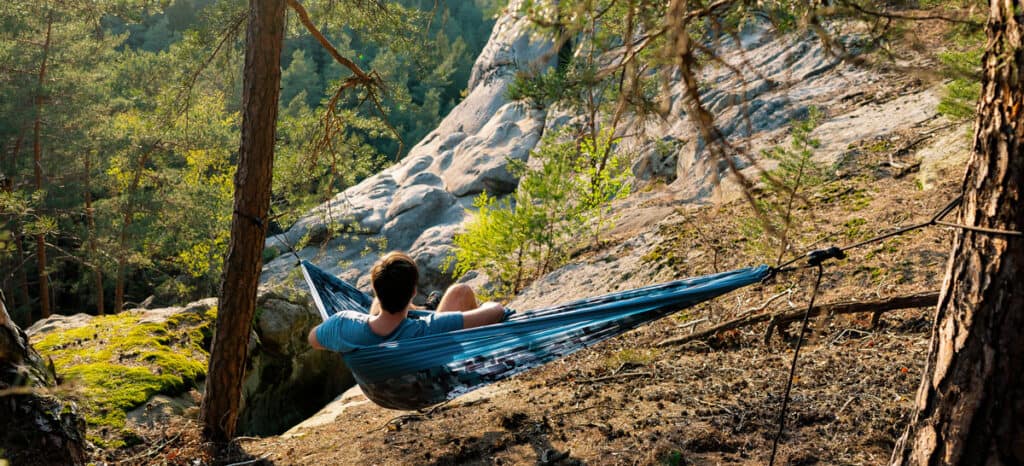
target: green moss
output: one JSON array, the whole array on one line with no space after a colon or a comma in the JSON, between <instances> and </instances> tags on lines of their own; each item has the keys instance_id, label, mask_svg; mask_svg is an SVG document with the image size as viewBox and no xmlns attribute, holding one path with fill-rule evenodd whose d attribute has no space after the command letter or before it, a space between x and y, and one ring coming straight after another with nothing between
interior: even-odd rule
<instances>
[{"instance_id":1,"label":"green moss","mask_svg":"<svg viewBox=\"0 0 1024 466\"><path fill-rule=\"evenodd\" d=\"M843 223L844 231L844 235L848 241L854 241L868 238L871 234L863 228L866 224L868 220L858 217Z\"/></svg>"},{"instance_id":2,"label":"green moss","mask_svg":"<svg viewBox=\"0 0 1024 466\"><path fill-rule=\"evenodd\" d=\"M657 349L647 348L642 349L625 349L617 352L609 356L606 360L606 367L614 369L626 364L635 365L648 365L659 359L661 351Z\"/></svg>"},{"instance_id":3,"label":"green moss","mask_svg":"<svg viewBox=\"0 0 1024 466\"><path fill-rule=\"evenodd\" d=\"M660 461L662 465L671 466L677 466L686 464L685 458L683 456L682 452L678 450L672 450L663 456Z\"/></svg>"},{"instance_id":4,"label":"green moss","mask_svg":"<svg viewBox=\"0 0 1024 466\"><path fill-rule=\"evenodd\" d=\"M208 356L203 343L209 341L216 308L199 312L184 312L170 316L164 323L141 322L141 313L132 312L96 317L85 326L49 334L34 345L45 356L52 358L59 374L76 388L83 414L90 429L122 433L122 439L106 440L98 437L93 440L107 446L120 446L132 434L125 430L126 413L157 394L176 394L185 391L205 376Z\"/></svg>"},{"instance_id":5,"label":"green moss","mask_svg":"<svg viewBox=\"0 0 1024 466\"><path fill-rule=\"evenodd\" d=\"M867 152L877 154L882 153L886 153L893 149L892 144L888 139L879 138L866 144L864 148Z\"/></svg>"},{"instance_id":6,"label":"green moss","mask_svg":"<svg viewBox=\"0 0 1024 466\"><path fill-rule=\"evenodd\" d=\"M870 283L876 285L880 284L888 275L888 270L880 267L861 265L854 271L854 274L859 274L866 275Z\"/></svg>"}]
</instances>

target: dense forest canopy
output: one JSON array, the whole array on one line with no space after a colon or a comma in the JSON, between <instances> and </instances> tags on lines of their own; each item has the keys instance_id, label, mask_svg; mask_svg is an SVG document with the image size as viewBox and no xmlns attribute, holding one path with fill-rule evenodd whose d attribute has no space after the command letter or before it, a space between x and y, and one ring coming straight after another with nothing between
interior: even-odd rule
<instances>
[{"instance_id":1,"label":"dense forest canopy","mask_svg":"<svg viewBox=\"0 0 1024 466\"><path fill-rule=\"evenodd\" d=\"M110 1L45 3L17 0L0 7L0 282L13 318L24 324L51 313L110 312L153 295L158 303L171 304L217 293L231 213L233 165L237 156L246 4L239 0ZM272 229L284 227L306 209L400 158L461 100L473 62L490 34L496 1L414 0L381 4L353 0L304 2L315 24L342 54L381 77L386 90L375 100L358 91L336 92L349 75L295 18L290 15L284 49Z\"/></svg>"}]
</instances>

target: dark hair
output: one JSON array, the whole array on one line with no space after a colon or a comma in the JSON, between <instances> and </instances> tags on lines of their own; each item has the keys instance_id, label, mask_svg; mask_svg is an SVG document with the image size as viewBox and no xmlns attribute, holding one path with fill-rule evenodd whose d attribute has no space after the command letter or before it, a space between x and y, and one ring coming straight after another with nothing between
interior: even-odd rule
<instances>
[{"instance_id":1,"label":"dark hair","mask_svg":"<svg viewBox=\"0 0 1024 466\"><path fill-rule=\"evenodd\" d=\"M415 293L418 276L418 269L414 260L406 253L394 251L382 257L371 269L372 286L383 310L392 313L400 313L406 308Z\"/></svg>"}]
</instances>

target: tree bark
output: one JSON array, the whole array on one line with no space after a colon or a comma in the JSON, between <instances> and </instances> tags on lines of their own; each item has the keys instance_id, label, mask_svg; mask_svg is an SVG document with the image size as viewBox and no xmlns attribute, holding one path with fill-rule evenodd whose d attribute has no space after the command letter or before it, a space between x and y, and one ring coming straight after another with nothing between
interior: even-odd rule
<instances>
[{"instance_id":1,"label":"tree bark","mask_svg":"<svg viewBox=\"0 0 1024 466\"><path fill-rule=\"evenodd\" d=\"M132 180L124 196L124 203L122 209L122 223L119 235L119 253L117 261L114 302L112 312L117 313L123 311L124 301L125 283L127 271L127 266L129 231L134 217L136 204L133 198L138 191L145 168L152 153L161 145L163 141L155 141L146 151L142 153L137 161Z\"/></svg>"},{"instance_id":2,"label":"tree bark","mask_svg":"<svg viewBox=\"0 0 1024 466\"><path fill-rule=\"evenodd\" d=\"M12 298L19 298L16 300L12 299L15 309L28 309L31 314L31 300L27 277L25 270L25 261L22 237L23 233L23 228L20 220L16 218L11 222L15 225L12 235L16 252L13 270L17 270L15 279L17 283L18 293L11 293ZM10 166L1 165L6 172L6 177L3 181L3 190L9 193L13 193L15 184L13 177L16 171L16 165L24 140L24 132L19 132L10 155ZM31 324L31 315L21 316L27 321L22 324Z\"/></svg>"},{"instance_id":3,"label":"tree bark","mask_svg":"<svg viewBox=\"0 0 1024 466\"><path fill-rule=\"evenodd\" d=\"M23 239L22 226L19 222L18 231L15 235L15 247L17 251L18 271L19 290L21 297L21 302L24 307L22 318L26 326L30 325L33 321L31 307L31 297L28 276L24 266L28 260L25 256L25 248Z\"/></svg>"},{"instance_id":4,"label":"tree bark","mask_svg":"<svg viewBox=\"0 0 1024 466\"><path fill-rule=\"evenodd\" d=\"M36 112L33 133L33 145L35 186L36 190L42 190L41 141L41 117L44 100L43 91L45 80L50 47L53 18L52 9L48 14L45 38L43 47L42 58L38 78L38 87L35 98ZM41 316L45 318L51 315L49 292L48 275L46 270L47 264L45 238L45 234L37 234L36 239Z\"/></svg>"},{"instance_id":5,"label":"tree bark","mask_svg":"<svg viewBox=\"0 0 1024 466\"><path fill-rule=\"evenodd\" d=\"M96 289L96 305L98 315L105 315L105 301L102 269L97 259L97 251L95 234L95 219L94 210L92 204L91 181L91 160L90 155L87 151L84 156L85 168L85 211L87 219L89 261L93 270L94 282Z\"/></svg>"},{"instance_id":6,"label":"tree bark","mask_svg":"<svg viewBox=\"0 0 1024 466\"><path fill-rule=\"evenodd\" d=\"M1024 268L1024 241L1020 237L962 230L957 233L937 311L928 360L916 400L916 410L904 435L896 444L891 464L1024 464L1024 288L1020 282ZM1024 64L1022 0L991 0L987 31L988 41L983 60L983 77L972 153L963 184L963 201L959 222L967 225L1020 231L1024 226L1024 205L1020 196L1024 174L1024 108Z\"/></svg>"},{"instance_id":7,"label":"tree bark","mask_svg":"<svg viewBox=\"0 0 1024 466\"><path fill-rule=\"evenodd\" d=\"M226 443L234 434L238 415L247 349L255 307L270 200L274 143L280 80L280 60L285 23L285 0L250 0L243 82L243 113L238 167L235 176L234 212L232 218L230 242L225 264L215 333L212 345L206 388L201 410L204 438L215 443Z\"/></svg>"}]
</instances>

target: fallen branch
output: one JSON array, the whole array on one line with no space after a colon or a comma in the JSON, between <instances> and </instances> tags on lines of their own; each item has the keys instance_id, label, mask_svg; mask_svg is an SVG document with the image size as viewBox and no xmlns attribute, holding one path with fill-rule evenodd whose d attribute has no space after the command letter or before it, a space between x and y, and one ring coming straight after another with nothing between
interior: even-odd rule
<instances>
[{"instance_id":1,"label":"fallen branch","mask_svg":"<svg viewBox=\"0 0 1024 466\"><path fill-rule=\"evenodd\" d=\"M792 295L793 291L793 288L789 288L771 297L759 306L744 311L740 313L736 316L737 319L765 310L771 303L780 298L788 295Z\"/></svg>"},{"instance_id":2,"label":"fallen branch","mask_svg":"<svg viewBox=\"0 0 1024 466\"><path fill-rule=\"evenodd\" d=\"M809 311L811 317L823 314L846 314L864 312L873 312L872 325L876 326L881 313L893 310L932 306L936 305L938 301L938 291L892 297L874 301L859 301L832 303L815 306ZM772 313L765 313L737 318L723 323L703 331L684 336L660 341L657 346L679 345L696 340L703 340L722 332L769 321L769 326L766 331L765 342L769 339L775 327L787 324L794 321L801 320L805 311L804 309L797 309L788 312Z\"/></svg>"}]
</instances>

